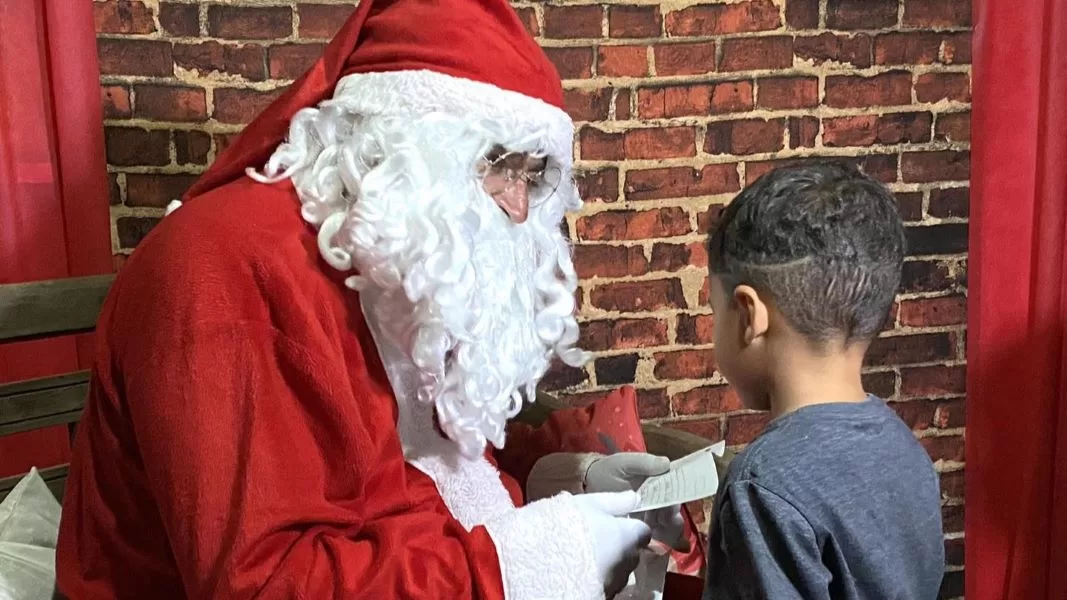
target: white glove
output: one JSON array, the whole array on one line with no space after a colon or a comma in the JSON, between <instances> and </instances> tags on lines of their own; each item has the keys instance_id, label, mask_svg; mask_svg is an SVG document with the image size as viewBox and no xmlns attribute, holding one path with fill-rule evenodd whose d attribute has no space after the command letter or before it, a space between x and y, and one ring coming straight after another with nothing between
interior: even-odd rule
<instances>
[{"instance_id":1,"label":"white glove","mask_svg":"<svg viewBox=\"0 0 1067 600\"><path fill-rule=\"evenodd\" d=\"M597 572L604 585L605 595L611 598L625 587L629 576L638 565L640 551L648 546L651 539L651 529L643 521L626 517L638 506L639 498L635 492L619 493L599 493L574 496L575 506L582 515L592 537Z\"/></svg>"},{"instance_id":2,"label":"white glove","mask_svg":"<svg viewBox=\"0 0 1067 600\"><path fill-rule=\"evenodd\" d=\"M584 489L591 493L637 490L647 478L667 473L671 465L668 458L645 453L631 452L613 454L598 458L589 465L585 476ZM684 537L684 524L680 506L672 506L656 510L635 514L634 517L644 521L652 528L652 538L678 551L689 551L688 541Z\"/></svg>"}]
</instances>

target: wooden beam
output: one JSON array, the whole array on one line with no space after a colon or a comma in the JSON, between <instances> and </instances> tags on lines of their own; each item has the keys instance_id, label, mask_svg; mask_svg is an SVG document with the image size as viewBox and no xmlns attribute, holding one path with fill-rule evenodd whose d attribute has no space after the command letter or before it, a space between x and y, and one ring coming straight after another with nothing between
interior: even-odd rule
<instances>
[{"instance_id":1,"label":"wooden beam","mask_svg":"<svg viewBox=\"0 0 1067 600\"><path fill-rule=\"evenodd\" d=\"M105 298L114 279L114 275L94 276L15 284L0 285L0 342L20 341L89 331L93 330Z\"/></svg>"},{"instance_id":2,"label":"wooden beam","mask_svg":"<svg viewBox=\"0 0 1067 600\"><path fill-rule=\"evenodd\" d=\"M89 372L83 371L66 375L18 382L10 384L0 385L0 436L56 425L68 424L77 422L81 415L88 390Z\"/></svg>"}]
</instances>

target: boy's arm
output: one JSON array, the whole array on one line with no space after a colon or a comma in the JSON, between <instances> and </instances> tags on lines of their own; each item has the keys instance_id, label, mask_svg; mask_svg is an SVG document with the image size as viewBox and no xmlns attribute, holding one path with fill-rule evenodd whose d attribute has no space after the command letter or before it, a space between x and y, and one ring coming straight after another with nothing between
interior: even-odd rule
<instances>
[{"instance_id":1,"label":"boy's arm","mask_svg":"<svg viewBox=\"0 0 1067 600\"><path fill-rule=\"evenodd\" d=\"M725 563L710 570L705 597L717 600L747 599L800 600L829 600L831 575L822 562L820 548L811 525L799 511L779 496L751 481L738 481L725 487L716 525L719 530L720 552L710 553L719 556Z\"/></svg>"}]
</instances>

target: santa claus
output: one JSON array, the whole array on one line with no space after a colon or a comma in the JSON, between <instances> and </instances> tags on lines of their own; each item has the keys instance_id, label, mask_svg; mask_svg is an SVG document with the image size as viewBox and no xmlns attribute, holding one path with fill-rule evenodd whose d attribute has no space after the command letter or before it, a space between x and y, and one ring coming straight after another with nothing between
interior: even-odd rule
<instances>
[{"instance_id":1,"label":"santa claus","mask_svg":"<svg viewBox=\"0 0 1067 600\"><path fill-rule=\"evenodd\" d=\"M581 365L575 309L576 274L560 226L565 212L581 206L571 176L573 124L563 111L559 77L505 0L364 0L319 61L241 135L185 197L187 202L148 236L117 279L100 321L97 360L66 494L57 559L59 590L70 598L158 598L589 599L617 592L651 534L648 523L629 517L638 503L634 487L667 468L666 460L642 454L545 454L519 480L497 466L486 446L504 447L508 419L516 415L554 359ZM679 521L668 517L663 533L677 533Z\"/></svg>"}]
</instances>

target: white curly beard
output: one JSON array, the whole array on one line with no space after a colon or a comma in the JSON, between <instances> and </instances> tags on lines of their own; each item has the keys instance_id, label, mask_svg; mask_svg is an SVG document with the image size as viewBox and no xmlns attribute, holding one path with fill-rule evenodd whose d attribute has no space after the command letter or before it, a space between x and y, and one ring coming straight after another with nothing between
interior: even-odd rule
<instances>
[{"instance_id":1,"label":"white curly beard","mask_svg":"<svg viewBox=\"0 0 1067 600\"><path fill-rule=\"evenodd\" d=\"M487 442L503 448L506 421L520 411L524 395L532 401L535 387L555 354L570 365L581 365L587 357L574 346L578 336L574 299L577 282L568 244L558 227L566 210L581 207L568 168L547 157L561 178L557 188L532 192L530 218L522 225L513 224L485 192L475 171L478 160L495 144L520 152L540 153L543 133L523 123L479 122L436 114L415 118L357 117L335 103L299 112L291 125L288 142L279 147L261 175L250 172L257 180L274 182L290 176L301 199L303 218L319 228L319 247L325 259L338 270L358 272L347 283L375 300L363 306L386 342L401 349L417 370L416 401L434 405L441 430L470 458L483 453Z\"/></svg>"}]
</instances>

